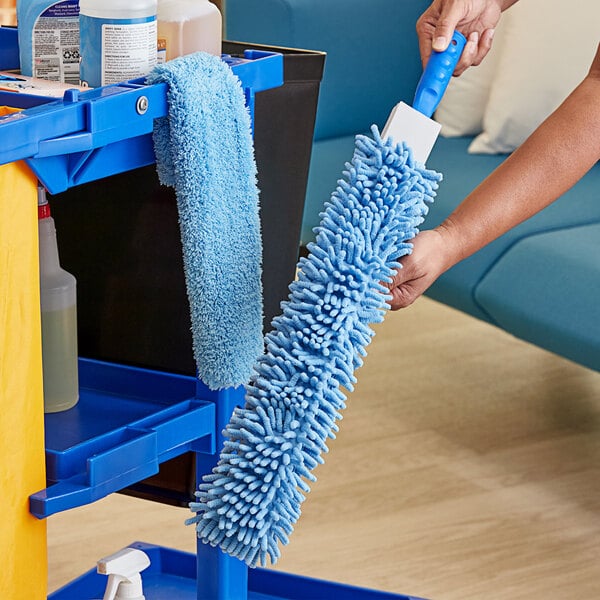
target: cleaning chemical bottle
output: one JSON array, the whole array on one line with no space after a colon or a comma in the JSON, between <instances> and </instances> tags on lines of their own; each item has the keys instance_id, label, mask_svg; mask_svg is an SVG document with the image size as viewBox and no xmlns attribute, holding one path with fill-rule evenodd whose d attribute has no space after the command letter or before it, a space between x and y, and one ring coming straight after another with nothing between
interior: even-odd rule
<instances>
[{"instance_id":1,"label":"cleaning chemical bottle","mask_svg":"<svg viewBox=\"0 0 600 600\"><path fill-rule=\"evenodd\" d=\"M216 6L207 0L158 0L158 9L157 13L158 25L158 62L161 63L174 58L199 51L203 51L217 56L221 56L222 28L222 21L221 14Z\"/></svg>"},{"instance_id":2,"label":"cleaning chemical bottle","mask_svg":"<svg viewBox=\"0 0 600 600\"><path fill-rule=\"evenodd\" d=\"M131 548L126 548L98 561L97 566L97 573L109 576L103 600L145 600L140 572L150 566L150 560L147 554L139 549Z\"/></svg>"},{"instance_id":3,"label":"cleaning chemical bottle","mask_svg":"<svg viewBox=\"0 0 600 600\"><path fill-rule=\"evenodd\" d=\"M81 84L93 87L120 82L145 76L155 67L157 58L157 0L80 0L81 76Z\"/></svg>"},{"instance_id":4,"label":"cleaning chemical bottle","mask_svg":"<svg viewBox=\"0 0 600 600\"><path fill-rule=\"evenodd\" d=\"M79 84L79 6L77 0L18 0L16 5L18 26L18 34L21 74L75 85Z\"/></svg>"},{"instance_id":5,"label":"cleaning chemical bottle","mask_svg":"<svg viewBox=\"0 0 600 600\"><path fill-rule=\"evenodd\" d=\"M39 237L41 311L44 406L45 412L57 412L71 408L77 403L79 396L77 358L76 278L60 267L54 219L50 216L50 210L44 187L38 187L38 215Z\"/></svg>"}]
</instances>

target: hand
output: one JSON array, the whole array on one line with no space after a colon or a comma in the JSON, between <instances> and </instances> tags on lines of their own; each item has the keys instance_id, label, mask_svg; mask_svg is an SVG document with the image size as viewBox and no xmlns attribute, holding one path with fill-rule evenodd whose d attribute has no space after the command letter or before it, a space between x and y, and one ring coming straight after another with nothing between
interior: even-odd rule
<instances>
[{"instance_id":1,"label":"hand","mask_svg":"<svg viewBox=\"0 0 600 600\"><path fill-rule=\"evenodd\" d=\"M456 28L467 38L467 43L454 72L456 76L461 75L470 65L479 65L491 47L495 28L500 18L501 11L515 2L515 0L434 0L429 7L418 20L416 25L423 68L425 68L432 50L444 51L447 47Z\"/></svg>"},{"instance_id":2,"label":"hand","mask_svg":"<svg viewBox=\"0 0 600 600\"><path fill-rule=\"evenodd\" d=\"M421 232L413 239L413 252L401 259L402 268L397 270L391 284L385 284L390 290L392 297L390 304L391 310L397 310L408 306L424 293L439 276L451 266L450 254L448 248L443 229L438 228Z\"/></svg>"}]
</instances>

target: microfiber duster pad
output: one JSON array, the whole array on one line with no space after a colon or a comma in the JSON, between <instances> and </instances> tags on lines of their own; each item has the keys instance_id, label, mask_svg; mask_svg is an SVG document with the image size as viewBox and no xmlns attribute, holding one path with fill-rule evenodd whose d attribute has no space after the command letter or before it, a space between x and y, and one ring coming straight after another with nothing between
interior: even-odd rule
<instances>
[{"instance_id":1,"label":"microfiber duster pad","mask_svg":"<svg viewBox=\"0 0 600 600\"><path fill-rule=\"evenodd\" d=\"M256 359L263 353L261 261L262 255L256 170L250 119L240 81L220 58L204 53L196 53L157 66L147 79L148 83L167 82L168 116L155 122L154 141L158 175L161 183L175 188L178 208L186 286L190 306L193 347L199 377L212 390L248 383Z\"/></svg>"},{"instance_id":2,"label":"microfiber duster pad","mask_svg":"<svg viewBox=\"0 0 600 600\"><path fill-rule=\"evenodd\" d=\"M226 440L216 468L204 477L191 508L197 514L187 521L195 524L200 539L244 561L250 566L265 565L268 555L274 564L280 554L279 544L286 544L300 513L300 506L315 479L312 471L323 459L327 439L334 437L346 398L342 388L352 391L355 380L354 372L361 364L374 333L369 325L382 321L390 295L383 282L390 282L399 258L411 251L411 241L433 200L441 175L414 163L411 152L405 145L382 140L376 126L372 128L373 138L358 135L352 161L326 207L307 257L300 260L298 279L290 285L289 299L282 304L283 313L272 321L273 329L266 337L267 353L258 360L251 382L246 387L245 407L236 409L225 431Z\"/></svg>"}]
</instances>

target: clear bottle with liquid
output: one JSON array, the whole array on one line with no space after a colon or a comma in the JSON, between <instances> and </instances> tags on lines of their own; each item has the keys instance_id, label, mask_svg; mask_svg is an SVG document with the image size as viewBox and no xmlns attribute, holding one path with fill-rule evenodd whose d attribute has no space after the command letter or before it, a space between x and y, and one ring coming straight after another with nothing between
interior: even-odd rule
<instances>
[{"instance_id":1,"label":"clear bottle with liquid","mask_svg":"<svg viewBox=\"0 0 600 600\"><path fill-rule=\"evenodd\" d=\"M73 407L79 400L77 338L76 293L76 278L60 267L55 225L52 218L44 187L38 187L38 208L41 310L44 407L46 413L63 411Z\"/></svg>"},{"instance_id":2,"label":"clear bottle with liquid","mask_svg":"<svg viewBox=\"0 0 600 600\"><path fill-rule=\"evenodd\" d=\"M221 56L222 30L222 20L221 13L215 5L207 0L159 0L157 10L158 32L158 62L162 63L177 57L200 51L206 52L217 56Z\"/></svg>"}]
</instances>

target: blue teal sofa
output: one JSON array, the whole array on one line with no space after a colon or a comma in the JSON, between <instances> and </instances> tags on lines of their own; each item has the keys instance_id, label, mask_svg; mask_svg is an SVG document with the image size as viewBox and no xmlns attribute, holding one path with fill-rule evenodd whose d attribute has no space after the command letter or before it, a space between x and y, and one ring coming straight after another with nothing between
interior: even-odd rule
<instances>
[{"instance_id":1,"label":"blue teal sofa","mask_svg":"<svg viewBox=\"0 0 600 600\"><path fill-rule=\"evenodd\" d=\"M326 51L327 55L319 101L301 238L305 244L313 238L312 228L318 224L320 210L336 186L345 162L351 158L356 134L367 132L373 122L382 127L393 105L402 99L410 104L421 70L415 26L416 19L429 4L427 0L226 0L226 36L233 40ZM554 204L445 273L427 293L432 298L495 325L520 338L590 368L600 371L600 162L581 181ZM427 165L445 176L423 228L431 228L439 224L478 183L505 159L505 155L475 155L466 153L472 138L439 138Z\"/></svg>"}]
</instances>

